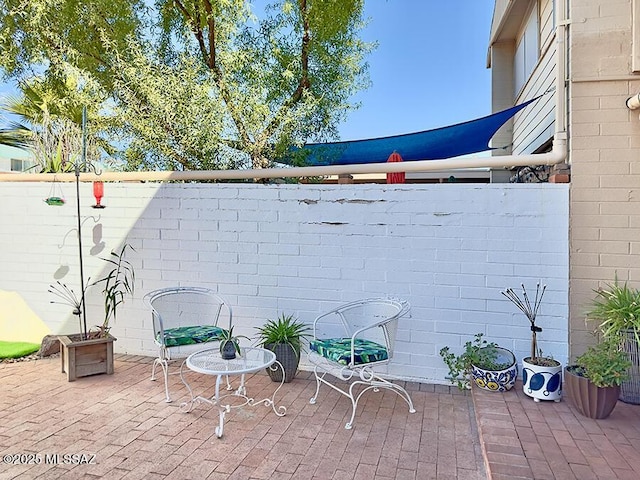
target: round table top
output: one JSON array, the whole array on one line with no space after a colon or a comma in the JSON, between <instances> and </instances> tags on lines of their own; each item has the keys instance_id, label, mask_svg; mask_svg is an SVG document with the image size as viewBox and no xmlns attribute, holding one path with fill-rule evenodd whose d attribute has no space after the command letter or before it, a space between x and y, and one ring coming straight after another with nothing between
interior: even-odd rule
<instances>
[{"instance_id":1,"label":"round table top","mask_svg":"<svg viewBox=\"0 0 640 480\"><path fill-rule=\"evenodd\" d=\"M275 362L276 358L275 353L267 349L256 347L240 347L241 355L232 360L222 360L219 348L213 348L194 353L188 356L186 360L186 364L189 369L199 373L213 375L237 374L252 373L267 368Z\"/></svg>"}]
</instances>

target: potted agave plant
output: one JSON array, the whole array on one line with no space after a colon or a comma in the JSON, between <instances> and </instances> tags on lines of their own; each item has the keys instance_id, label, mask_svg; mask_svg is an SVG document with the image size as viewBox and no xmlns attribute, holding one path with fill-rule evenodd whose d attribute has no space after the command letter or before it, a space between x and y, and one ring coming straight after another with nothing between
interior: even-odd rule
<instances>
[{"instance_id":1,"label":"potted agave plant","mask_svg":"<svg viewBox=\"0 0 640 480\"><path fill-rule=\"evenodd\" d=\"M248 337L241 335L235 335L233 331L234 327L235 326L231 326L228 331L223 329L219 336L220 340L220 348L221 358L224 360L231 360L236 358L236 356L242 356L240 347L239 343L239 339L242 338L248 339Z\"/></svg>"},{"instance_id":2,"label":"potted agave plant","mask_svg":"<svg viewBox=\"0 0 640 480\"><path fill-rule=\"evenodd\" d=\"M277 361L283 366L285 383L291 382L297 373L299 364L301 351L303 347L303 339L309 336L309 327L295 318L294 316L282 313L276 320L269 320L262 326L255 328L258 330L257 337L259 345L275 353ZM267 371L272 381L280 383L283 379L283 372L279 369L268 368Z\"/></svg>"},{"instance_id":3,"label":"potted agave plant","mask_svg":"<svg viewBox=\"0 0 640 480\"><path fill-rule=\"evenodd\" d=\"M541 400L552 400L559 403L562 395L562 365L555 359L542 355L537 343L537 334L543 330L536 323L537 316L546 288L546 284L541 287L539 281L536 286L536 294L532 303L529 298L525 286L521 284L522 296L518 295L511 287L500 292L524 313L529 321L532 335L530 355L522 360L523 391L526 395L532 397L537 403Z\"/></svg>"}]
</instances>

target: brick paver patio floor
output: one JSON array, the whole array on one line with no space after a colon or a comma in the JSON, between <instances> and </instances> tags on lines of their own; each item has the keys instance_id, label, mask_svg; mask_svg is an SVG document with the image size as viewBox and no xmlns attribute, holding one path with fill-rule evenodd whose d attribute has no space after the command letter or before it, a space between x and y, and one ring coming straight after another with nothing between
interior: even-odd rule
<instances>
[{"instance_id":1,"label":"brick paver patio floor","mask_svg":"<svg viewBox=\"0 0 640 480\"><path fill-rule=\"evenodd\" d=\"M0 479L96 479L418 479L502 480L527 479L640 479L640 407L619 402L611 416L604 420L589 420L573 410L567 401L535 403L521 392L521 384L503 394L474 390L472 395L449 387L411 383L406 385L412 396L417 412L410 415L403 400L391 392L364 394L352 430L343 429L350 414L350 401L328 388L322 389L316 406L308 403L316 388L310 373L304 372L278 392L275 404L287 406L287 416L277 417L269 407L261 405L232 410L227 416L223 438L219 439L214 434L218 411L201 404L188 414L178 408L188 395L178 376L171 376L173 403L165 403L162 381L150 382L151 359L146 357L118 356L115 374L88 377L69 383L60 371L60 358L0 364ZM263 372L247 378L248 393L257 400L270 397L276 386ZM196 391L211 389L212 378L189 372L189 380ZM39 465L23 463L40 459ZM67 458L63 454L87 455ZM73 464L85 459L91 464ZM6 458L20 464L4 463Z\"/></svg>"},{"instance_id":2,"label":"brick paver patio floor","mask_svg":"<svg viewBox=\"0 0 640 480\"><path fill-rule=\"evenodd\" d=\"M486 478L483 456L476 428L471 395L459 393L455 388L422 384L408 384L417 413L410 414L404 400L390 392L369 392L363 396L352 431L343 427L350 415L350 401L328 388L323 388L316 404L310 406L309 401L315 390L315 382L306 371L278 392L276 404L288 407L286 416L278 417L264 404L233 410L227 414L223 438L218 439L213 431L218 419L217 410L201 404L190 413L183 413L179 407L188 395L178 376L171 376L173 403L165 404L162 380L150 381L151 358L120 356L116 359L115 374L86 377L70 383L61 372L59 358L0 364L0 454L22 462L41 460L40 464L0 464L0 479L71 479L75 478L140 479L448 479L474 480ZM247 392L257 400L270 397L276 386L264 372L248 377ZM189 372L189 380L196 391L210 387L213 378ZM91 464L65 464L64 454L86 454Z\"/></svg>"},{"instance_id":3,"label":"brick paver patio floor","mask_svg":"<svg viewBox=\"0 0 640 480\"><path fill-rule=\"evenodd\" d=\"M595 420L582 416L564 398L560 403L548 402L536 403L522 392L522 386L519 382L512 390L503 394L474 390L473 397L481 441L487 460L488 477L495 480L534 479L547 480L559 479L566 480L617 479L640 480L640 405L630 405L619 401L611 415L607 419Z\"/></svg>"}]
</instances>

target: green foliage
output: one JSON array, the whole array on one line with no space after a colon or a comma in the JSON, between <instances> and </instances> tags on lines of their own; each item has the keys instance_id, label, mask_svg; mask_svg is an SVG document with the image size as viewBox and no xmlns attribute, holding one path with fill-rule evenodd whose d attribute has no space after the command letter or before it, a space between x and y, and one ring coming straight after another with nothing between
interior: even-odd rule
<instances>
[{"instance_id":1,"label":"green foliage","mask_svg":"<svg viewBox=\"0 0 640 480\"><path fill-rule=\"evenodd\" d=\"M497 362L498 354L496 348L498 345L493 342L490 343L484 339L482 333L477 333L472 341L467 341L464 346L464 350L461 354L457 355L451 352L449 346L444 347L438 352L449 369L447 378L461 390L469 388L469 377L472 365L479 367L486 370L503 370L511 366L511 364Z\"/></svg>"},{"instance_id":2,"label":"green foliage","mask_svg":"<svg viewBox=\"0 0 640 480\"><path fill-rule=\"evenodd\" d=\"M77 92L77 86L80 81L78 75L72 72L67 72L64 82L53 85L45 79L33 78L19 84L21 96L7 96L2 106L4 110L20 118L21 123L15 124L7 132L22 139L32 153L36 164L32 167L43 173L56 173L73 171L73 162L80 157L82 149L82 117L83 105L94 103L95 98L89 93L91 89L87 87L82 95ZM99 135L106 125L105 120L88 110L90 116L87 131L87 156L95 160L101 156L100 150L108 152L112 149Z\"/></svg>"},{"instance_id":3,"label":"green foliage","mask_svg":"<svg viewBox=\"0 0 640 480\"><path fill-rule=\"evenodd\" d=\"M268 320L262 327L256 327L258 331L257 337L260 345L264 346L268 344L287 344L291 346L299 357L302 349L302 339L309 337L310 330L309 326L299 321L292 315L287 315L283 313L275 320Z\"/></svg>"},{"instance_id":4,"label":"green foliage","mask_svg":"<svg viewBox=\"0 0 640 480\"><path fill-rule=\"evenodd\" d=\"M104 320L102 325L98 326L101 336L106 336L110 329L109 325L112 318L116 321L117 307L123 303L126 295L133 295L135 284L135 272L132 264L125 258L127 249L134 250L132 246L128 244L124 244L118 252L112 251L109 258L103 258L103 260L112 265L112 269L102 278L94 282L92 285L103 284L104 304Z\"/></svg>"},{"instance_id":5,"label":"green foliage","mask_svg":"<svg viewBox=\"0 0 640 480\"><path fill-rule=\"evenodd\" d=\"M235 335L233 331L235 326L231 326L228 331L223 329L220 335L220 352L222 353L223 348L226 343L231 342L233 345L237 355L241 355L239 343L239 339L242 338L248 339L248 337L241 335Z\"/></svg>"},{"instance_id":6,"label":"green foliage","mask_svg":"<svg viewBox=\"0 0 640 480\"><path fill-rule=\"evenodd\" d=\"M573 372L587 378L598 387L619 386L622 382L628 378L628 371L631 365L627 353L621 350L618 342L611 340L606 340L593 346L591 346L581 355L576 360L577 367Z\"/></svg>"},{"instance_id":7,"label":"green foliage","mask_svg":"<svg viewBox=\"0 0 640 480\"><path fill-rule=\"evenodd\" d=\"M21 149L26 150L29 145L29 137L30 131L23 125L12 121L7 128L0 129L0 145L4 145Z\"/></svg>"},{"instance_id":8,"label":"green foliage","mask_svg":"<svg viewBox=\"0 0 640 480\"><path fill-rule=\"evenodd\" d=\"M636 289L629 287L626 282L622 285L618 284L617 277L613 284L609 284L603 289L594 290L596 295L587 314L587 319L598 320L597 330L606 338L617 338L619 342L625 330L632 330L636 336L636 340L640 345L640 291Z\"/></svg>"},{"instance_id":9,"label":"green foliage","mask_svg":"<svg viewBox=\"0 0 640 480\"><path fill-rule=\"evenodd\" d=\"M363 0L271 0L263 16L255 17L249 0L142 1L102 0L81 3L76 0L6 0L0 3L0 67L9 78L25 81L37 71L58 99L79 99L94 112L93 123L119 147L118 158L127 162L126 169L159 168L199 169L267 166L290 145L336 137L338 124L355 105L348 103L353 94L368 85L365 57L372 47L356 37L362 26ZM66 85L70 71L81 80L71 92Z\"/></svg>"}]
</instances>

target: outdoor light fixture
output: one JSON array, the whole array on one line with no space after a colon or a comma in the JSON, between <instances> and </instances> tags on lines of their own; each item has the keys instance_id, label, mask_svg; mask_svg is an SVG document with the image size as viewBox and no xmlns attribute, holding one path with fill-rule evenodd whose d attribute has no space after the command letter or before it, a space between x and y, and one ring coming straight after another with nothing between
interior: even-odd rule
<instances>
[{"instance_id":1,"label":"outdoor light fixture","mask_svg":"<svg viewBox=\"0 0 640 480\"><path fill-rule=\"evenodd\" d=\"M93 184L93 194L96 200L96 204L92 207L95 208L105 208L105 206L101 204L101 200L104 195L104 182L100 181L94 181Z\"/></svg>"}]
</instances>

